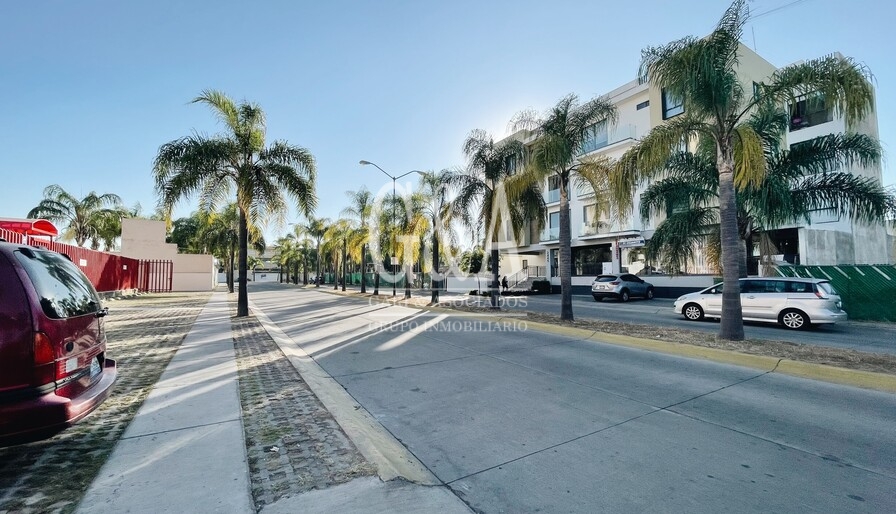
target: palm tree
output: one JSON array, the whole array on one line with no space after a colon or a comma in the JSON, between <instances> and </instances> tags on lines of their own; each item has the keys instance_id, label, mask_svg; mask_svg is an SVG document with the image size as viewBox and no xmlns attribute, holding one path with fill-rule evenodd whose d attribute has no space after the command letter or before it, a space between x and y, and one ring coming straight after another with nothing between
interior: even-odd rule
<instances>
[{"instance_id":1,"label":"palm tree","mask_svg":"<svg viewBox=\"0 0 896 514\"><path fill-rule=\"evenodd\" d=\"M688 37L663 46L646 48L642 53L640 76L669 97L681 101L683 113L654 128L623 156L616 185L617 193L631 192L635 184L647 178L661 175L670 156L681 144L699 136L714 144L716 168L719 176L719 218L724 287L720 337L729 340L742 340L744 335L738 282L742 247L738 242L736 184L740 187L747 183L760 184L766 172L761 138L745 121L760 103L792 104L809 94L822 94L826 104L844 116L847 126L852 127L868 113L873 105L873 93L867 70L853 60L832 56L788 66L773 73L766 82L755 86L755 94L748 94L737 73L743 27L750 16L746 0L735 0L722 17L714 31L705 38Z\"/></svg>"},{"instance_id":2,"label":"palm tree","mask_svg":"<svg viewBox=\"0 0 896 514\"><path fill-rule=\"evenodd\" d=\"M350 205L344 209L341 214L357 220L359 224L357 237L361 240L360 258L361 266L361 293L366 293L365 274L366 276L366 256L367 252L366 245L369 235L368 226L368 222L373 212L374 200L374 196L367 188L362 186L358 191L347 191L346 193L350 200Z\"/></svg>"},{"instance_id":3,"label":"palm tree","mask_svg":"<svg viewBox=\"0 0 896 514\"><path fill-rule=\"evenodd\" d=\"M331 223L329 219L325 218L319 218L309 217L307 222L296 227L297 233L301 232L311 237L316 243L316 287L320 287L321 267L321 247L328 228Z\"/></svg>"},{"instance_id":4,"label":"palm tree","mask_svg":"<svg viewBox=\"0 0 896 514\"><path fill-rule=\"evenodd\" d=\"M846 167L867 167L880 163L881 153L879 142L868 136L860 134L832 134L819 137L784 150L780 144L788 122L787 114L773 105L764 105L746 121L762 140L766 164L766 174L758 185L748 183L737 189L738 232L741 240L747 250L752 248L753 235L758 231L766 237L768 230L803 220L809 221L811 211L830 208L843 216L866 222L884 222L888 211L896 202L877 181L837 170ZM647 248L648 259L659 258L666 269L676 269L693 256L694 243L708 235L712 238L719 237L716 229L719 173L715 165L713 149L702 143L696 153L682 152L674 154L667 165L667 177L648 186L641 199L640 214L644 220L677 206L689 206L673 213L658 226ZM740 273L745 277L747 264L744 260Z\"/></svg>"},{"instance_id":5,"label":"palm tree","mask_svg":"<svg viewBox=\"0 0 896 514\"><path fill-rule=\"evenodd\" d=\"M80 200L63 189L59 185L53 184L43 190L44 197L37 206L28 212L27 218L44 218L52 222L66 225L61 237L67 240L74 240L78 246L83 246L88 239L96 239L98 248L98 235L104 216L116 213L121 204L121 200L119 196L109 193L98 195L92 191Z\"/></svg>"},{"instance_id":6,"label":"palm tree","mask_svg":"<svg viewBox=\"0 0 896 514\"><path fill-rule=\"evenodd\" d=\"M540 118L530 111L518 114L514 124L514 128L533 130L536 139L532 147L527 171L532 180L540 184L550 177L555 177L559 187L559 258L561 289L561 320L573 320L571 278L572 269L571 246L571 225L569 209L570 186L573 181L579 186L590 185L598 199L606 195L610 170L609 161L604 158L582 158L585 146L598 131L608 130L617 120L618 114L615 106L606 97L598 97L579 105L577 95L568 95L560 100L544 117Z\"/></svg>"},{"instance_id":7,"label":"palm tree","mask_svg":"<svg viewBox=\"0 0 896 514\"><path fill-rule=\"evenodd\" d=\"M451 171L444 176L445 184L457 192L452 204L452 211L457 213L462 223L475 233L485 227L491 253L492 279L490 286L492 308L498 308L499 283L498 254L499 228L509 224L514 236L518 236L527 222L533 221L540 226L545 216L545 207L538 183L521 179L522 175L515 175L518 163L522 161L524 146L519 140L512 138L496 144L490 135L481 130L474 130L464 142L463 151L467 160L466 169Z\"/></svg>"},{"instance_id":8,"label":"palm tree","mask_svg":"<svg viewBox=\"0 0 896 514\"><path fill-rule=\"evenodd\" d=\"M266 219L268 215L283 216L287 209L284 193L294 199L299 210L309 217L317 204L315 190L316 170L313 156L306 149L278 141L265 147L265 118L261 107L250 103L237 104L221 92L206 90L192 102L207 104L228 129L227 134L212 138L195 135L172 141L161 147L154 163L154 174L161 205L169 212L180 198L199 193L200 209L210 211L230 196L231 188L235 188L239 217L239 284L237 316L248 316L248 299L246 285L248 246L248 226Z\"/></svg>"},{"instance_id":9,"label":"palm tree","mask_svg":"<svg viewBox=\"0 0 896 514\"><path fill-rule=\"evenodd\" d=\"M420 212L424 215L426 223L424 228L431 236L432 267L431 272L431 304L437 304L439 300L439 285L436 281L440 279L440 240L446 238L451 244L456 243L456 236L451 224L452 216L450 208L451 203L448 197L448 182L449 170L444 170L438 173L426 173L422 177L417 195L416 203L420 205Z\"/></svg>"}]
</instances>

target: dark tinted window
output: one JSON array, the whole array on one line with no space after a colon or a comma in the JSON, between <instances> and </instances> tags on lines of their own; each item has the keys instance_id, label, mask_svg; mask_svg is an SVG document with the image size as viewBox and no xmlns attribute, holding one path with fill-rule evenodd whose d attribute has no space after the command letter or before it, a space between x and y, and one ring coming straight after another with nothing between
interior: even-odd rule
<instances>
[{"instance_id":1,"label":"dark tinted window","mask_svg":"<svg viewBox=\"0 0 896 514\"><path fill-rule=\"evenodd\" d=\"M48 317L59 319L96 312L100 307L100 301L88 280L74 264L61 255L54 252L24 248L14 252L16 257L27 273L39 297L42 309Z\"/></svg>"},{"instance_id":2,"label":"dark tinted window","mask_svg":"<svg viewBox=\"0 0 896 514\"><path fill-rule=\"evenodd\" d=\"M604 275L600 275L602 276L598 276L595 280L597 282L611 282L617 280L617 276Z\"/></svg>"}]
</instances>

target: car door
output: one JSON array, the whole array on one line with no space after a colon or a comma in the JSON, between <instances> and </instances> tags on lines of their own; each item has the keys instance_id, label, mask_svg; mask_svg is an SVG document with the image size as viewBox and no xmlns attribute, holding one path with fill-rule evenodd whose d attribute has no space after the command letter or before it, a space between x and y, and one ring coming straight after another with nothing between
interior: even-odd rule
<instances>
[{"instance_id":1,"label":"car door","mask_svg":"<svg viewBox=\"0 0 896 514\"><path fill-rule=\"evenodd\" d=\"M718 284L718 285L708 290L701 295L705 315L717 316L721 316L722 306L722 296L723 284Z\"/></svg>"},{"instance_id":2,"label":"car door","mask_svg":"<svg viewBox=\"0 0 896 514\"><path fill-rule=\"evenodd\" d=\"M621 277L626 283L626 285L629 289L631 296L635 296L642 297L646 295L646 288L643 281L638 277L634 275L630 274L625 274Z\"/></svg>"},{"instance_id":3,"label":"car door","mask_svg":"<svg viewBox=\"0 0 896 514\"><path fill-rule=\"evenodd\" d=\"M778 312L782 309L787 297L785 282L771 279L749 279L741 281L741 298L743 317L762 320L776 320Z\"/></svg>"}]
</instances>

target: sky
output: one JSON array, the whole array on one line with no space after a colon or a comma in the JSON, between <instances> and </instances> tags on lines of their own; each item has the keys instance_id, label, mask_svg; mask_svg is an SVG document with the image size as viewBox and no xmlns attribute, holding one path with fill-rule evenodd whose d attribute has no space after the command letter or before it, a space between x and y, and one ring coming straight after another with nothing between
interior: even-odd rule
<instances>
[{"instance_id":1,"label":"sky","mask_svg":"<svg viewBox=\"0 0 896 514\"><path fill-rule=\"evenodd\" d=\"M348 203L346 192L364 186L374 192L391 190L392 181L372 166L359 166L359 160L372 161L394 176L414 170L440 170L464 165L461 143L473 129L485 129L497 140L508 134L508 122L522 109L546 110L570 92L587 101L636 78L642 48L709 33L730 3L726 0L643 0L639 2L500 0L399 1L215 0L39 0L0 3L0 213L0 217L23 217L42 200L44 187L54 183L80 199L92 192L118 194L129 208L139 203L147 215L157 206L151 163L162 144L195 133L212 136L224 130L206 106L189 102L206 89L218 89L237 101L257 102L267 114L267 141L282 140L308 149L317 159L318 217L337 218ZM875 78L879 131L885 154L883 184L896 184L896 169L888 161L896 140L896 72L892 27L896 6L877 0L753 0L749 4L754 17L744 30L744 42L776 67L838 51L868 65ZM180 201L173 217L188 216L199 204L195 198ZM271 240L290 227L270 225L265 232ZM285 222L302 222L293 211ZM411 186L412 175L398 181Z\"/></svg>"}]
</instances>

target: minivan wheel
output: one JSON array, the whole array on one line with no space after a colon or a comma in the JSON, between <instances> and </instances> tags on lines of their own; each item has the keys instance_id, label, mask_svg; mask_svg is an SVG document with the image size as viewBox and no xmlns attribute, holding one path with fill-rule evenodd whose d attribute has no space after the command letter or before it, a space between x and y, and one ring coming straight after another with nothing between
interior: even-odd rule
<instances>
[{"instance_id":1,"label":"minivan wheel","mask_svg":"<svg viewBox=\"0 0 896 514\"><path fill-rule=\"evenodd\" d=\"M799 310L788 310L781 313L779 320L779 322L787 328L790 329L796 330L808 328L810 324L807 316Z\"/></svg>"},{"instance_id":2,"label":"minivan wheel","mask_svg":"<svg viewBox=\"0 0 896 514\"><path fill-rule=\"evenodd\" d=\"M629 291L625 289L621 291L620 296L620 300L623 302L628 302L630 298Z\"/></svg>"},{"instance_id":3,"label":"minivan wheel","mask_svg":"<svg viewBox=\"0 0 896 514\"><path fill-rule=\"evenodd\" d=\"M682 311L685 318L692 321L698 321L702 320L704 316L704 311L698 304L690 303L685 305Z\"/></svg>"},{"instance_id":4,"label":"minivan wheel","mask_svg":"<svg viewBox=\"0 0 896 514\"><path fill-rule=\"evenodd\" d=\"M646 294L646 299L651 300L654 298L654 289L652 288L648 288Z\"/></svg>"}]
</instances>

